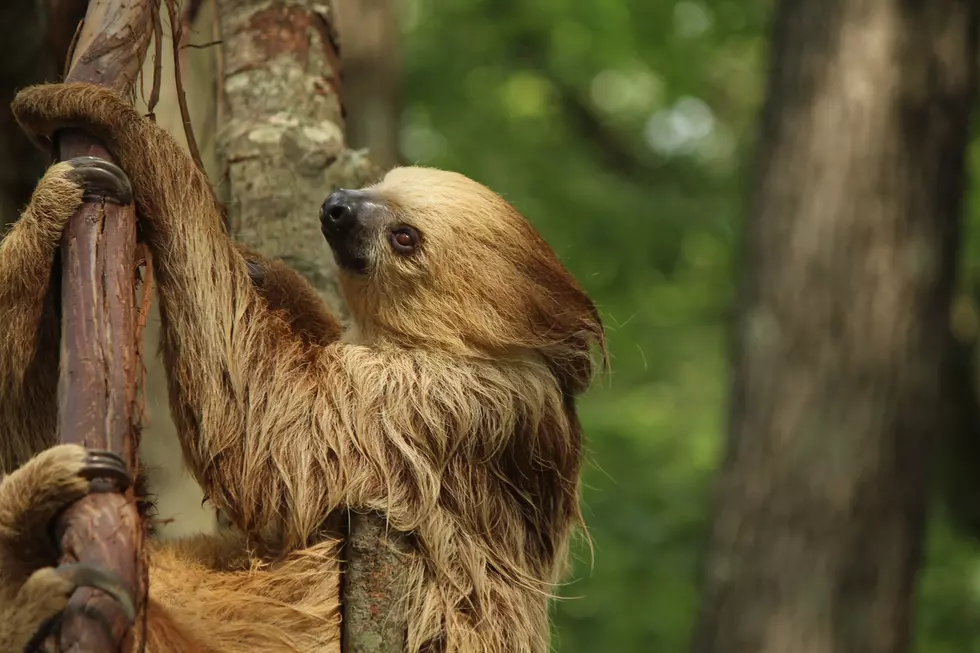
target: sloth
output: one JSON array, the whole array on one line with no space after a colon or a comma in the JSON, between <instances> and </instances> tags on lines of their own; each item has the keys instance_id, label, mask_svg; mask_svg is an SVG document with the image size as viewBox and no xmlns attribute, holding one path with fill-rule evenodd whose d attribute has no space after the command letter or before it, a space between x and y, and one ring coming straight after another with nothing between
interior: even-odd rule
<instances>
[{"instance_id":1,"label":"sloth","mask_svg":"<svg viewBox=\"0 0 980 653\"><path fill-rule=\"evenodd\" d=\"M52 515L84 493L96 453L54 443L57 360L57 298L51 276L61 233L83 197L102 192L111 201L136 201L141 236L152 250L162 323L161 348L184 461L211 501L235 526L227 533L149 544L150 586L145 635L149 651L338 651L342 531L336 518L348 511L380 513L408 542L402 567L408 652L541 653L549 649L549 606L564 573L571 537L585 530L578 502L583 436L575 405L606 356L602 323L592 301L529 222L499 195L461 174L418 167L394 168L372 187L332 192L319 211L322 231L338 265L340 286L353 320L346 332L307 283L287 266L234 245L225 230L222 212L207 178L172 138L111 90L86 84L50 84L23 89L11 105L19 124L39 144L66 127L80 127L103 141L120 165L85 158L54 164L41 180L27 209L0 246L0 311L7 332L0 342L0 455L11 472L0 485L0 615L0 647L16 651L64 607L66 598L78 584L99 587L127 603L110 577L93 569L56 567L57 547L45 539Z\"/></svg>"}]
</instances>

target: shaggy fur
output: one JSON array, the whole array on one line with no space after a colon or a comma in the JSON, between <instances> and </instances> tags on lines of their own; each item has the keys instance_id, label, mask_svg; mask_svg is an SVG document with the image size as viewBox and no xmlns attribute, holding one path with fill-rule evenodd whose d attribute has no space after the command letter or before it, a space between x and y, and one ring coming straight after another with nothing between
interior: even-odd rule
<instances>
[{"instance_id":1,"label":"shaggy fur","mask_svg":"<svg viewBox=\"0 0 980 653\"><path fill-rule=\"evenodd\" d=\"M150 642L152 650L311 651L337 639L337 569L328 517L348 508L381 511L393 528L411 535L406 569L409 651L537 653L548 649L548 599L562 573L570 536L581 520L577 499L582 437L573 398L586 389L593 372L592 347L603 344L602 326L592 303L527 221L499 196L461 175L428 169L398 168L369 190L384 213L367 245L368 273L341 272L341 285L356 325L338 342L336 323L299 277L271 284L228 238L207 179L167 134L108 89L75 84L34 87L18 94L12 109L25 130L42 138L67 125L80 125L105 141L131 179L145 236L153 251L163 319L163 353L169 376L172 407L186 461L208 496L259 549L247 555L245 540L201 538L151 552ZM77 201L37 196L24 218L34 215L39 202L51 202L56 209L14 228L34 249L6 245L0 260L0 278L25 287L11 291L0 311L31 310L19 323L20 358L2 370L4 388L25 387L16 400L0 404L0 423L24 406L52 405L49 369L28 380L22 370L45 333L38 327L57 235ZM411 257L399 256L387 243L388 228L408 223L422 234L422 249ZM23 420L5 434L22 441L34 437ZM37 444L19 445L11 451L21 461Z\"/></svg>"},{"instance_id":2,"label":"shaggy fur","mask_svg":"<svg viewBox=\"0 0 980 653\"><path fill-rule=\"evenodd\" d=\"M58 554L50 538L51 517L87 491L88 482L80 476L85 450L70 445L54 446L58 357L57 275L51 274L63 226L82 200L82 189L71 178L71 162L53 165L39 183L29 207L0 244L0 321L8 326L0 339L0 464L10 472L0 484L0 651L21 651L39 625L62 609L77 584L53 571ZM338 651L339 625L336 539L328 537L303 550L285 551L234 534L215 537L198 537L167 545L150 543L152 599L148 608L148 650L161 652ZM284 322L293 325L307 342L330 342L339 335L339 324L324 311L307 303L315 295L290 268L240 248L247 260L251 281Z\"/></svg>"}]
</instances>

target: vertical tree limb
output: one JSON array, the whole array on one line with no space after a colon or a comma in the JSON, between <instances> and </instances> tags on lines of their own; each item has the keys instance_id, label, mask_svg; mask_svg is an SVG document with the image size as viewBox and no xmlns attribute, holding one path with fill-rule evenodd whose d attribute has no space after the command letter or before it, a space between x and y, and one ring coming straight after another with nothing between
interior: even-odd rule
<instances>
[{"instance_id":1,"label":"vertical tree limb","mask_svg":"<svg viewBox=\"0 0 980 653\"><path fill-rule=\"evenodd\" d=\"M977 85L978 4L969 0L904 1L782 0L776 13L771 67L752 205L747 226L747 260L735 356L728 453L720 477L699 622L693 649L697 653L905 653L910 647L915 581L921 560L930 457L943 423L942 379L950 351L948 331L971 114Z\"/></svg>"},{"instance_id":2,"label":"vertical tree limb","mask_svg":"<svg viewBox=\"0 0 980 653\"><path fill-rule=\"evenodd\" d=\"M343 609L342 632L342 653L404 653L406 646L407 624L399 607L405 590L399 583L399 571L403 564L400 556L406 549L403 535L393 532L382 515L351 513L345 550L346 567L343 576L342 595Z\"/></svg>"},{"instance_id":3,"label":"vertical tree limb","mask_svg":"<svg viewBox=\"0 0 980 653\"><path fill-rule=\"evenodd\" d=\"M221 34L222 77L219 81L223 121L217 144L228 181L223 189L229 210L229 224L236 239L266 255L281 258L306 277L336 310L341 307L335 283L335 267L316 220L317 210L329 193L339 187L360 187L377 175L363 156L346 148L340 90L340 55L333 8L321 0L289 0L272 4L259 0L218 0ZM349 521L345 565L343 650L347 652L403 653L405 645L405 622L397 607L403 593L398 585L400 541L381 516L352 514Z\"/></svg>"},{"instance_id":4,"label":"vertical tree limb","mask_svg":"<svg viewBox=\"0 0 980 653\"><path fill-rule=\"evenodd\" d=\"M332 188L361 185L373 175L365 158L346 148L340 93L340 59L332 15L326 3L310 0L294 0L272 4L259 0L218 0L223 74L221 85L224 123L219 127L218 146L225 178L219 183L228 207L231 230L236 239L268 256L284 259L316 286L332 308L343 309L336 287L336 266L320 231L316 212Z\"/></svg>"},{"instance_id":5,"label":"vertical tree limb","mask_svg":"<svg viewBox=\"0 0 980 653\"><path fill-rule=\"evenodd\" d=\"M59 420L60 440L112 451L122 456L135 477L137 458L133 418L139 373L136 355L136 226L134 206L120 207L103 201L85 203L72 217L62 242L62 339ZM94 479L92 493L68 508L58 523L64 563L79 561L116 572L137 604L141 604L145 586L141 525L131 487L124 495L112 479ZM145 54L152 28L150 0L91 0L66 81L104 84L131 94ZM60 650L103 652L131 650L134 635L116 602L95 589L83 588L75 592L65 612L60 633ZM57 155L62 160L90 154L111 161L110 153L88 134L68 129L57 137Z\"/></svg>"}]
</instances>

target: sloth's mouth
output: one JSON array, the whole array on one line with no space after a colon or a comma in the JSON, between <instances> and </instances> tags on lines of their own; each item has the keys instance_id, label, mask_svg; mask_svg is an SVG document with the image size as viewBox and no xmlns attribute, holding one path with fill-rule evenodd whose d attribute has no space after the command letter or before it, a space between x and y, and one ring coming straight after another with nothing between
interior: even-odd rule
<instances>
[{"instance_id":1,"label":"sloth's mouth","mask_svg":"<svg viewBox=\"0 0 980 653\"><path fill-rule=\"evenodd\" d=\"M360 274L368 273L369 263L368 258L364 253L361 245L358 230L351 230L341 233L328 229L322 229L323 234L332 252L337 265L345 271Z\"/></svg>"},{"instance_id":2,"label":"sloth's mouth","mask_svg":"<svg viewBox=\"0 0 980 653\"><path fill-rule=\"evenodd\" d=\"M368 270L368 262L365 256L350 251L343 247L337 247L327 239L332 251L337 265L343 270L359 274L365 274Z\"/></svg>"}]
</instances>

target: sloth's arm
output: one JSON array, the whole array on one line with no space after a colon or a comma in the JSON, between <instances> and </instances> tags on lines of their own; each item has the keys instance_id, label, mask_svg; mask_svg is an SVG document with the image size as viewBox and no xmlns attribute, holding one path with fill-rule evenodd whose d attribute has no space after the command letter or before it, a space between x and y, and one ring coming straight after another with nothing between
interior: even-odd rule
<instances>
[{"instance_id":1,"label":"sloth's arm","mask_svg":"<svg viewBox=\"0 0 980 653\"><path fill-rule=\"evenodd\" d=\"M356 464L363 449L357 445L349 404L353 392L339 346L321 346L336 336L336 322L319 316L314 322L315 337L297 331L297 315L316 315L326 311L307 294L287 290L278 294L305 305L303 311L263 299L255 286L265 287L270 296L288 274L281 271L256 283L256 269L226 234L221 211L206 177L167 132L139 115L124 99L108 89L84 84L52 84L24 89L11 104L15 117L34 138L47 137L62 127L79 126L101 139L114 154L131 181L147 241L152 249L163 323L163 350L169 378L172 407L186 460L212 500L245 530L281 529L302 540L319 527L326 512L351 498L351 488L377 488L379 484L350 474L371 474L373 466Z\"/></svg>"},{"instance_id":2,"label":"sloth's arm","mask_svg":"<svg viewBox=\"0 0 980 653\"><path fill-rule=\"evenodd\" d=\"M119 178L103 162L81 158L51 166L36 186L30 203L0 243L0 472L11 472L39 451L54 444L57 412L56 393L58 376L60 329L57 308L59 283L51 277L63 228L81 202L85 189L106 192L113 196L129 193L125 178Z\"/></svg>"}]
</instances>

